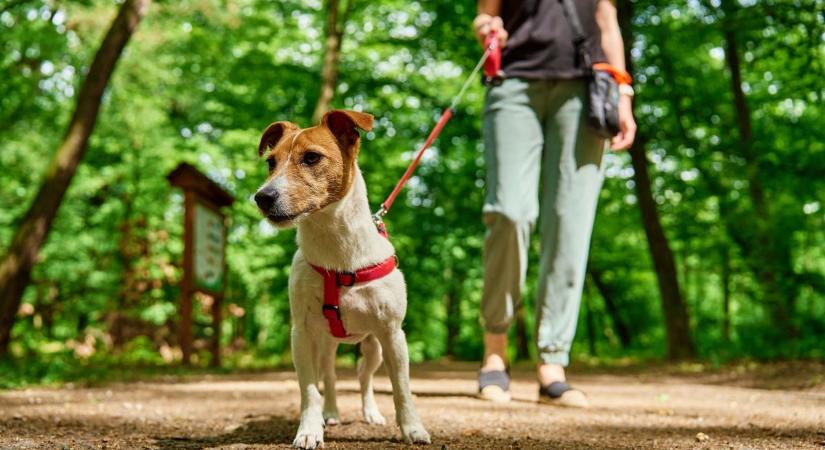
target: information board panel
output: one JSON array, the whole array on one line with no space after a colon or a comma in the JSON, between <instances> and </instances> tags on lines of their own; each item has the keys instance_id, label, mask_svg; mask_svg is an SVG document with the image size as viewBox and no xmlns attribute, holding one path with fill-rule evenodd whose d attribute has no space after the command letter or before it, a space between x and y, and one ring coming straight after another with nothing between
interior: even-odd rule
<instances>
[{"instance_id":1,"label":"information board panel","mask_svg":"<svg viewBox=\"0 0 825 450\"><path fill-rule=\"evenodd\" d=\"M194 236L194 279L196 287L212 292L220 292L223 286L224 268L225 227L223 217L218 213L198 202L195 207Z\"/></svg>"}]
</instances>

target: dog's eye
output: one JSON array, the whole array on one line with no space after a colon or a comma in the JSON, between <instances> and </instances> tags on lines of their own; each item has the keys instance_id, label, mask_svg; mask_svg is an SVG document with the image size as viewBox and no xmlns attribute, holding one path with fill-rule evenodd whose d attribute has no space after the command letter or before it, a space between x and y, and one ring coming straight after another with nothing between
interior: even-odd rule
<instances>
[{"instance_id":1,"label":"dog's eye","mask_svg":"<svg viewBox=\"0 0 825 450\"><path fill-rule=\"evenodd\" d=\"M304 154L302 159L302 163L309 166L317 164L321 160L322 156L318 153L310 151Z\"/></svg>"},{"instance_id":2,"label":"dog's eye","mask_svg":"<svg viewBox=\"0 0 825 450\"><path fill-rule=\"evenodd\" d=\"M269 158L271 159L267 159L268 167L270 172L274 171L276 167L276 162L274 158Z\"/></svg>"}]
</instances>

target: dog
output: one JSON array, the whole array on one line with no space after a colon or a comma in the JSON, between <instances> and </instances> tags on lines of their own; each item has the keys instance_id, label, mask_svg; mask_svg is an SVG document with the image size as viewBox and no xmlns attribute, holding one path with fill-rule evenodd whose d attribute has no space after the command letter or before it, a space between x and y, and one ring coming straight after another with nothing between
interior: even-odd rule
<instances>
[{"instance_id":1,"label":"dog","mask_svg":"<svg viewBox=\"0 0 825 450\"><path fill-rule=\"evenodd\" d=\"M402 324L406 311L406 289L403 276L397 267L394 248L388 239L378 231L369 209L366 186L356 160L360 147L360 130L371 131L373 115L356 111L334 110L324 115L318 126L302 129L292 122L276 122L268 126L260 140L258 155L268 161L269 176L253 197L262 214L277 228L296 227L298 248L293 258L289 280L292 356L299 383L301 398L300 423L293 444L296 448L312 449L323 445L324 426L341 422L336 402L335 352L340 343L361 344L362 357L357 366L364 420L371 424L386 424L373 395L373 375L384 358L392 384L397 423L405 443L430 443L430 438L417 413L410 393L408 350ZM323 401L319 388L321 378L324 386Z\"/></svg>"}]
</instances>

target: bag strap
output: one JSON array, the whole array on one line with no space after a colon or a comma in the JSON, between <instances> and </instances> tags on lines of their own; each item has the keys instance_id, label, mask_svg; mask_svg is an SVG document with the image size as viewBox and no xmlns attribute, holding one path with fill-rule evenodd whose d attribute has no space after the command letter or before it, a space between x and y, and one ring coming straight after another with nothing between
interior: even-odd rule
<instances>
[{"instance_id":1,"label":"bag strap","mask_svg":"<svg viewBox=\"0 0 825 450\"><path fill-rule=\"evenodd\" d=\"M584 44L586 43L587 37L584 32L575 6L572 0L559 0L563 8L565 16L568 20L573 36L573 43L579 56L580 61L586 69L590 70L592 64L590 56Z\"/></svg>"}]
</instances>

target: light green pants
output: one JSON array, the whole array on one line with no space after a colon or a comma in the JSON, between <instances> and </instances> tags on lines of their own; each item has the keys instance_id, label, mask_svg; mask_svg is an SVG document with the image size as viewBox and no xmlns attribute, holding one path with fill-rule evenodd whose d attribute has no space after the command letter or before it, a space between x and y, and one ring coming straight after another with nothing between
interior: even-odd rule
<instances>
[{"instance_id":1,"label":"light green pants","mask_svg":"<svg viewBox=\"0 0 825 450\"><path fill-rule=\"evenodd\" d=\"M518 306L527 268L527 255L531 232L539 215L539 189L541 184L541 251L538 296L536 300L536 340L539 359L545 363L568 365L569 352L575 333L596 206L604 175L602 159L606 142L587 125L585 105L586 86L583 80L528 81L508 78L502 85L488 90L485 102L483 126L487 172L487 192L483 211L487 232L484 248L484 287L482 299L482 320L487 333L506 334Z\"/></svg>"}]
</instances>

